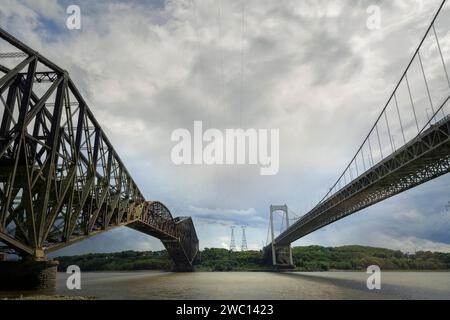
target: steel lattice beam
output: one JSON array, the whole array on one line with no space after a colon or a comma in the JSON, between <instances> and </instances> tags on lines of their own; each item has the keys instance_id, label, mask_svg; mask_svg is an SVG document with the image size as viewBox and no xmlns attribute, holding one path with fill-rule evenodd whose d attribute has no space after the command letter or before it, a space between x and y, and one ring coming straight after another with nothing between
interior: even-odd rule
<instances>
[{"instance_id":1,"label":"steel lattice beam","mask_svg":"<svg viewBox=\"0 0 450 320\"><path fill-rule=\"evenodd\" d=\"M31 255L38 259L45 258L46 254L99 233L121 226L129 226L161 239L179 269L191 267L198 250L198 240L192 220L188 218L173 218L168 209L160 202L147 202L67 72L0 29L0 38L6 41L24 54L25 59L14 67L0 66L0 93L1 97L0 130L0 240L23 255Z\"/></svg>"}]
</instances>

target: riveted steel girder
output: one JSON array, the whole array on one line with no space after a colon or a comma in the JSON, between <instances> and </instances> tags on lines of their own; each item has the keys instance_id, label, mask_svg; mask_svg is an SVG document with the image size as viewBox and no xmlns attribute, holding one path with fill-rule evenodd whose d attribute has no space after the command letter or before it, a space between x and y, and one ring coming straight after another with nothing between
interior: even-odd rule
<instances>
[{"instance_id":1,"label":"riveted steel girder","mask_svg":"<svg viewBox=\"0 0 450 320\"><path fill-rule=\"evenodd\" d=\"M147 202L70 77L68 73L0 28L0 39L16 48L14 54L0 54L0 241L23 255L36 255L43 252L49 253L115 227L128 226L160 238L173 258L176 265L191 267L198 250L198 240L191 218L173 218L170 212L161 202ZM2 64L2 58L24 58L16 66L7 66Z\"/></svg>"}]
</instances>

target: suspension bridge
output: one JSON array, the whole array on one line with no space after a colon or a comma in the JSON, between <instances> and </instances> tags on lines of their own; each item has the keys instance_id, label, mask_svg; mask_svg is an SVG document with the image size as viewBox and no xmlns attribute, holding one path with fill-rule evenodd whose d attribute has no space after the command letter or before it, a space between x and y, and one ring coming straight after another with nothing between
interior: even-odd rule
<instances>
[{"instance_id":1,"label":"suspension bridge","mask_svg":"<svg viewBox=\"0 0 450 320\"><path fill-rule=\"evenodd\" d=\"M200 245L191 217L173 217L168 208L160 202L146 200L67 72L5 31L0 28L0 96L1 102L0 117L0 239L1 249L18 254L23 258L20 264L5 261L0 263L0 286L11 286L17 289L21 286L39 287L53 286L56 273L55 264L47 258L49 253L116 227L126 226L160 239L174 261L174 271L191 271Z\"/></svg>"},{"instance_id":2,"label":"suspension bridge","mask_svg":"<svg viewBox=\"0 0 450 320\"><path fill-rule=\"evenodd\" d=\"M287 207L272 207L270 212L271 242L264 249L267 261L280 268L293 266L291 243L319 229L384 200L446 174L450 171L450 118L449 111L450 83L448 71L450 56L450 32L449 27L450 9L446 1L443 1L413 55L399 81L372 127L348 165L323 198L312 209L289 226ZM273 227L273 214L276 210L286 214L286 229L275 238Z\"/></svg>"}]
</instances>

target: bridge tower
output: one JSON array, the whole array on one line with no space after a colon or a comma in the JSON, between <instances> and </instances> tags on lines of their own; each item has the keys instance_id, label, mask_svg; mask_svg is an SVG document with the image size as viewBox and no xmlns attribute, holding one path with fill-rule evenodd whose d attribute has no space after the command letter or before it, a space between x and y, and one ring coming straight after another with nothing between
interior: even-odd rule
<instances>
[{"instance_id":1,"label":"bridge tower","mask_svg":"<svg viewBox=\"0 0 450 320\"><path fill-rule=\"evenodd\" d=\"M293 261L291 245L279 245L274 241L275 239L274 223L273 221L274 213L279 211L283 213L283 217L285 220L286 228L289 228L289 216L288 209L287 205L270 205L270 223L271 241L271 245L264 249L264 253L266 260L270 260L273 266L278 269L291 269L295 268Z\"/></svg>"}]
</instances>

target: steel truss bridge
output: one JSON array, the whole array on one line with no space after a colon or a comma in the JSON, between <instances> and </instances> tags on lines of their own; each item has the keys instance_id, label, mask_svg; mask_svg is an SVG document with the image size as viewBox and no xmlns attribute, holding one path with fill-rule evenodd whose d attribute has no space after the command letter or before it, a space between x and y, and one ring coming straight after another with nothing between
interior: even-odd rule
<instances>
[{"instance_id":1,"label":"steel truss bridge","mask_svg":"<svg viewBox=\"0 0 450 320\"><path fill-rule=\"evenodd\" d=\"M0 28L0 119L0 240L7 248L25 257L44 261L47 254L64 247L119 226L126 226L160 239L174 261L174 270L192 270L192 264L198 252L199 243L192 220L188 217L173 218L169 210L161 202L147 202L142 194L67 72L59 67Z\"/></svg>"},{"instance_id":2,"label":"steel truss bridge","mask_svg":"<svg viewBox=\"0 0 450 320\"><path fill-rule=\"evenodd\" d=\"M323 227L386 199L448 173L450 169L450 117L449 113L450 85L448 70L450 59L450 8L444 0L431 23L401 78L362 144L344 171L325 196L315 207L278 235L272 237L272 241L265 249L267 260L280 267L292 265L291 243ZM273 220L271 223L273 235ZM447 51L443 50L444 45Z\"/></svg>"}]
</instances>

